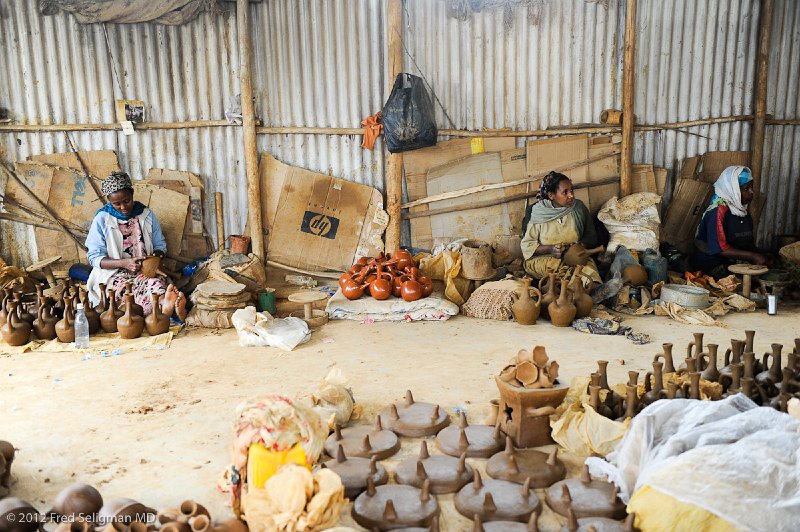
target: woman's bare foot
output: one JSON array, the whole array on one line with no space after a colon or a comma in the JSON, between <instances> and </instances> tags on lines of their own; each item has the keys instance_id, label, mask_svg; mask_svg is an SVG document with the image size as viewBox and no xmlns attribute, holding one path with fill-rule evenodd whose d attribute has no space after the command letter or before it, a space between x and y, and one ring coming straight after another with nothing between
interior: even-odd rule
<instances>
[{"instance_id":1,"label":"woman's bare foot","mask_svg":"<svg viewBox=\"0 0 800 532\"><path fill-rule=\"evenodd\" d=\"M173 284L169 284L166 291L162 296L161 305L162 313L167 316L172 316L179 294L182 296L182 294L175 288Z\"/></svg>"},{"instance_id":2,"label":"woman's bare foot","mask_svg":"<svg viewBox=\"0 0 800 532\"><path fill-rule=\"evenodd\" d=\"M177 295L177 299L175 303L175 312L177 316L180 321L185 321L187 316L186 303L186 298L183 293L178 291Z\"/></svg>"}]
</instances>

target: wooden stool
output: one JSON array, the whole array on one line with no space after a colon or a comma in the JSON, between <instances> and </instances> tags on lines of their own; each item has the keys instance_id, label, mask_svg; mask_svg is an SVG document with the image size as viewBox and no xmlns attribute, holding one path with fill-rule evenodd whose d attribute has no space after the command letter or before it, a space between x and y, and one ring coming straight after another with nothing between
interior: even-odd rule
<instances>
[{"instance_id":1,"label":"wooden stool","mask_svg":"<svg viewBox=\"0 0 800 532\"><path fill-rule=\"evenodd\" d=\"M37 262L24 269L30 273L38 271L42 272L46 279L50 288L54 288L57 284L52 270L51 265L61 260L61 256L55 256Z\"/></svg>"},{"instance_id":2,"label":"wooden stool","mask_svg":"<svg viewBox=\"0 0 800 532\"><path fill-rule=\"evenodd\" d=\"M750 298L752 283L752 277L756 277L765 273L770 270L766 267L749 264L735 264L728 267L728 271L734 274L740 274L743 278L742 295L746 298Z\"/></svg>"},{"instance_id":3,"label":"wooden stool","mask_svg":"<svg viewBox=\"0 0 800 532\"><path fill-rule=\"evenodd\" d=\"M287 299L292 302L298 303L302 303L304 307L302 311L297 311L290 314L293 317L300 317L312 328L318 327L328 322L328 313L322 310L313 308L313 303L327 299L327 295L318 291L309 290L299 292L289 295Z\"/></svg>"}]
</instances>

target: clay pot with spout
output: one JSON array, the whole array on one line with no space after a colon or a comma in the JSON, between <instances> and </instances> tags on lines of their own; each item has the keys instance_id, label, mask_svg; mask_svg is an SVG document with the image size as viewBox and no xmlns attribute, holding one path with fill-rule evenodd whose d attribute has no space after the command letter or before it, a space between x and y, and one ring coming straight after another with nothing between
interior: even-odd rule
<instances>
[{"instance_id":1,"label":"clay pot with spout","mask_svg":"<svg viewBox=\"0 0 800 532\"><path fill-rule=\"evenodd\" d=\"M0 327L0 334L5 342L11 346L19 346L27 344L30 340L31 332L31 326L26 322L19 319L17 308L18 302L12 302L9 307L5 324Z\"/></svg>"},{"instance_id":2,"label":"clay pot with spout","mask_svg":"<svg viewBox=\"0 0 800 532\"><path fill-rule=\"evenodd\" d=\"M662 398L663 394L663 362L653 362L653 371L646 373L644 381L645 387L645 393L640 400L643 404L648 405ZM651 377L653 377L653 383L651 386Z\"/></svg>"},{"instance_id":3,"label":"clay pot with spout","mask_svg":"<svg viewBox=\"0 0 800 532\"><path fill-rule=\"evenodd\" d=\"M161 308L159 302L159 295L152 293L151 297L153 308L152 312L145 318L145 326L149 335L153 336L165 333L169 330L170 324L170 317L161 313Z\"/></svg>"},{"instance_id":4,"label":"clay pot with spout","mask_svg":"<svg viewBox=\"0 0 800 532\"><path fill-rule=\"evenodd\" d=\"M379 264L377 268L376 278L369 286L370 295L377 300L386 300L392 295L392 285L393 279L390 273L383 271L383 265Z\"/></svg>"},{"instance_id":5,"label":"clay pot with spout","mask_svg":"<svg viewBox=\"0 0 800 532\"><path fill-rule=\"evenodd\" d=\"M117 308L115 296L115 291L112 289L108 289L108 308L100 315L101 327L104 332L109 333L113 333L117 332L117 321L123 314L123 312Z\"/></svg>"},{"instance_id":6,"label":"clay pot with spout","mask_svg":"<svg viewBox=\"0 0 800 532\"><path fill-rule=\"evenodd\" d=\"M36 316L32 314L27 310L20 297L18 296L15 300L17 304L17 317L22 321L28 324L28 325L32 325L33 321L35 320Z\"/></svg>"},{"instance_id":7,"label":"clay pot with spout","mask_svg":"<svg viewBox=\"0 0 800 532\"><path fill-rule=\"evenodd\" d=\"M580 243L575 243L570 246L562 256L562 263L572 267L580 265L582 266L587 264L591 256L604 251L604 247L600 246L588 250Z\"/></svg>"},{"instance_id":8,"label":"clay pot with spout","mask_svg":"<svg viewBox=\"0 0 800 532\"><path fill-rule=\"evenodd\" d=\"M541 311L542 295L538 289L531 287L532 278L523 279L524 286L511 294L515 301L512 305L512 312L517 323L524 325L532 325L536 323ZM530 297L532 293L534 297Z\"/></svg>"},{"instance_id":9,"label":"clay pot with spout","mask_svg":"<svg viewBox=\"0 0 800 532\"><path fill-rule=\"evenodd\" d=\"M724 367L720 370L720 374L730 376L731 374L731 364L738 363L736 364L741 364L745 343L743 340L731 339L731 348L727 349L724 355Z\"/></svg>"},{"instance_id":10,"label":"clay pot with spout","mask_svg":"<svg viewBox=\"0 0 800 532\"><path fill-rule=\"evenodd\" d=\"M428 297L433 291L433 284L431 280L427 277L420 274L419 270L415 265L410 268L406 269L409 275L421 285L422 289L422 297Z\"/></svg>"},{"instance_id":11,"label":"clay pot with spout","mask_svg":"<svg viewBox=\"0 0 800 532\"><path fill-rule=\"evenodd\" d=\"M145 325L145 320L134 312L133 308L134 304L134 296L129 292L125 297L125 313L117 321L117 329L123 339L132 339L140 337Z\"/></svg>"},{"instance_id":12,"label":"clay pot with spout","mask_svg":"<svg viewBox=\"0 0 800 532\"><path fill-rule=\"evenodd\" d=\"M393 259L397 261L397 270L403 271L407 268L415 267L416 265L410 252L406 250L398 249L392 256Z\"/></svg>"},{"instance_id":13,"label":"clay pot with spout","mask_svg":"<svg viewBox=\"0 0 800 532\"><path fill-rule=\"evenodd\" d=\"M92 335L96 333L100 328L100 315L95 308L92 307L89 301L88 294L86 291L82 290L80 292L81 301L84 308L84 313L87 319L89 330L89 334Z\"/></svg>"},{"instance_id":14,"label":"clay pot with spout","mask_svg":"<svg viewBox=\"0 0 800 532\"><path fill-rule=\"evenodd\" d=\"M37 318L33 321L33 330L37 337L42 340L51 340L57 337L56 336L55 324L59 321L57 317L52 314L52 300L44 296L39 306Z\"/></svg>"},{"instance_id":15,"label":"clay pot with spout","mask_svg":"<svg viewBox=\"0 0 800 532\"><path fill-rule=\"evenodd\" d=\"M764 353L762 360L762 371L756 375L755 382L766 389L772 391L776 390L776 385L780 383L782 379L781 362L781 358L782 344L771 343L772 351ZM772 357L772 365L769 367L769 358Z\"/></svg>"},{"instance_id":16,"label":"clay pot with spout","mask_svg":"<svg viewBox=\"0 0 800 532\"><path fill-rule=\"evenodd\" d=\"M654 356L653 362L657 361L663 357L663 369L664 373L673 373L676 371L674 366L674 362L672 352L673 343L663 343L662 346L662 353Z\"/></svg>"},{"instance_id":17,"label":"clay pot with spout","mask_svg":"<svg viewBox=\"0 0 800 532\"><path fill-rule=\"evenodd\" d=\"M707 344L708 351L698 355L698 364L704 365L701 376L705 380L713 382L718 382L720 375L717 365L717 358L718 344Z\"/></svg>"},{"instance_id":18,"label":"clay pot with spout","mask_svg":"<svg viewBox=\"0 0 800 532\"><path fill-rule=\"evenodd\" d=\"M581 274L582 266L578 265L575 269L574 280L572 284L573 290L573 296L572 300L577 309L576 318L582 318L587 316L590 314L593 307L593 302L591 297L586 292L582 280Z\"/></svg>"},{"instance_id":19,"label":"clay pot with spout","mask_svg":"<svg viewBox=\"0 0 800 532\"><path fill-rule=\"evenodd\" d=\"M541 308L541 313L545 318L549 319L549 305L558 298L558 292L556 282L556 272L548 272L548 275L539 280L538 286L539 290L542 295Z\"/></svg>"},{"instance_id":20,"label":"clay pot with spout","mask_svg":"<svg viewBox=\"0 0 800 532\"><path fill-rule=\"evenodd\" d=\"M548 307L548 311L552 325L559 327L568 327L574 319L577 311L576 307L568 298L568 280L562 280L560 294L558 299L550 303Z\"/></svg>"},{"instance_id":21,"label":"clay pot with spout","mask_svg":"<svg viewBox=\"0 0 800 532\"><path fill-rule=\"evenodd\" d=\"M74 316L72 306L72 297L65 297L64 302L64 317L56 323L55 330L59 341L63 343L71 343L75 341Z\"/></svg>"},{"instance_id":22,"label":"clay pot with spout","mask_svg":"<svg viewBox=\"0 0 800 532\"><path fill-rule=\"evenodd\" d=\"M422 286L411 274L407 274L401 277L401 287L400 294L404 301L410 302L418 300L423 297L423 291Z\"/></svg>"},{"instance_id":23,"label":"clay pot with spout","mask_svg":"<svg viewBox=\"0 0 800 532\"><path fill-rule=\"evenodd\" d=\"M144 318L144 310L142 306L137 304L134 299L132 303L132 311L137 315ZM128 295L133 296L133 283L130 281L125 283L125 291L126 299Z\"/></svg>"}]
</instances>

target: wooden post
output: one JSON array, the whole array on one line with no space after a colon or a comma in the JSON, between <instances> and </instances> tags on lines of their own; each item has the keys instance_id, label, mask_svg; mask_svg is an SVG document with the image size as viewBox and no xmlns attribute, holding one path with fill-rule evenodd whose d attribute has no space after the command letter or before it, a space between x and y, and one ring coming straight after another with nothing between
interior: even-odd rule
<instances>
[{"instance_id":1,"label":"wooden post","mask_svg":"<svg viewBox=\"0 0 800 532\"><path fill-rule=\"evenodd\" d=\"M225 249L224 222L223 199L223 194L220 192L216 192L215 195L216 228L217 232L218 246L218 250L222 250Z\"/></svg>"},{"instance_id":2,"label":"wooden post","mask_svg":"<svg viewBox=\"0 0 800 532\"><path fill-rule=\"evenodd\" d=\"M258 170L258 154L255 125L255 117L251 73L251 43L249 23L249 0L237 0L237 25L240 65L240 84L243 125L244 155L247 185L248 205L248 222L252 244L252 252L261 259L265 259L263 227L261 215L261 193L260 178Z\"/></svg>"},{"instance_id":3,"label":"wooden post","mask_svg":"<svg viewBox=\"0 0 800 532\"><path fill-rule=\"evenodd\" d=\"M771 27L773 15L773 0L762 0L759 27L759 43L757 59L757 72L753 129L751 137L751 161L750 165L754 180L754 192L760 195L763 160L766 118L766 105L768 74L768 64L771 33Z\"/></svg>"},{"instance_id":4,"label":"wooden post","mask_svg":"<svg viewBox=\"0 0 800 532\"><path fill-rule=\"evenodd\" d=\"M636 21L636 0L626 0L626 12L624 42L623 75L623 83L622 94L623 98L622 109L623 117L622 126L621 171L620 187L622 196L629 195L632 191L632 169L633 147L633 135L635 122L634 109L634 101L635 81L634 77L635 63Z\"/></svg>"},{"instance_id":5,"label":"wooden post","mask_svg":"<svg viewBox=\"0 0 800 532\"><path fill-rule=\"evenodd\" d=\"M385 235L385 247L388 252L393 252L400 247L402 189L402 154L389 154L387 160L385 183L385 190L387 201L387 212L389 216L389 220ZM389 78L388 82L391 87L396 77L403 69L402 36L402 0L388 0L387 22L388 32L388 53L387 57Z\"/></svg>"}]
</instances>

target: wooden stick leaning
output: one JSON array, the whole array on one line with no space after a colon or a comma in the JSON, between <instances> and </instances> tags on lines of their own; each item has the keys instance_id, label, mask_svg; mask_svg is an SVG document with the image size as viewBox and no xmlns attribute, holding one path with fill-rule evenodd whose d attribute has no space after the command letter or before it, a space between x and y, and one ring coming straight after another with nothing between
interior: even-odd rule
<instances>
[{"instance_id":1,"label":"wooden stick leaning","mask_svg":"<svg viewBox=\"0 0 800 532\"><path fill-rule=\"evenodd\" d=\"M460 197L488 190L502 189L529 183L537 180L545 176L548 172L540 172L522 179L502 183L486 184L455 191L447 192L423 198L403 204L401 207L406 208L427 204L438 201ZM619 155L619 151L616 150L610 153L586 159L582 161L561 166L552 170L558 172L563 172L584 166Z\"/></svg>"}]
</instances>

